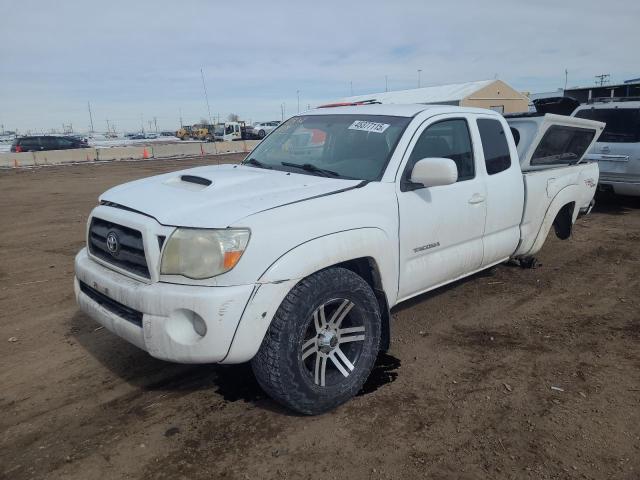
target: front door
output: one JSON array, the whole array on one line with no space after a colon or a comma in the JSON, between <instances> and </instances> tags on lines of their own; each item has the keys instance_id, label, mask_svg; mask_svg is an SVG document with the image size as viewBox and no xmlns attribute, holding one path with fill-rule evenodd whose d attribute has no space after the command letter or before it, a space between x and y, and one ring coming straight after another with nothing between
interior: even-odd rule
<instances>
[{"instance_id":1,"label":"front door","mask_svg":"<svg viewBox=\"0 0 640 480\"><path fill-rule=\"evenodd\" d=\"M483 236L486 212L486 188L483 174L476 166L476 158L483 158L474 149L469 120L460 116L442 115L430 119L418 132L407 150L398 191L400 226L400 265L399 300L405 299L464 275L481 267L483 254ZM419 160L430 157L440 157L452 159L458 167L458 181L451 185L426 188L408 184L413 165Z\"/></svg>"}]
</instances>

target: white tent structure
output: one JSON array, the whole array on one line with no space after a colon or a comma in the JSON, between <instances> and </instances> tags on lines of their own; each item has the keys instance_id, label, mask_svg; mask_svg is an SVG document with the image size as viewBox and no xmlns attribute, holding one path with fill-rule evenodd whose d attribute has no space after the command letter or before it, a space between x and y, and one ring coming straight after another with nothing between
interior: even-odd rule
<instances>
[{"instance_id":1,"label":"white tent structure","mask_svg":"<svg viewBox=\"0 0 640 480\"><path fill-rule=\"evenodd\" d=\"M483 80L479 81L425 87L407 90L395 91L353 96L342 99L340 102L376 101L385 104L408 104L412 103L425 104L440 104L488 108L505 113L526 112L528 108L529 100L527 96L517 91L501 80Z\"/></svg>"}]
</instances>

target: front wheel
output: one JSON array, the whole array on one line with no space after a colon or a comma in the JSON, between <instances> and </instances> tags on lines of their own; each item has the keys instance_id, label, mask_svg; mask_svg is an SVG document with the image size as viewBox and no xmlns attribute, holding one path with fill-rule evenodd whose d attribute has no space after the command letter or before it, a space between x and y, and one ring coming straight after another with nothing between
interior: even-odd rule
<instances>
[{"instance_id":1,"label":"front wheel","mask_svg":"<svg viewBox=\"0 0 640 480\"><path fill-rule=\"evenodd\" d=\"M331 410L357 394L371 372L378 353L381 333L381 318L377 300L369 285L358 274L343 268L331 268L309 276L298 283L283 301L275 315L258 353L252 361L253 370L260 385L275 400L298 412L313 415Z\"/></svg>"}]
</instances>

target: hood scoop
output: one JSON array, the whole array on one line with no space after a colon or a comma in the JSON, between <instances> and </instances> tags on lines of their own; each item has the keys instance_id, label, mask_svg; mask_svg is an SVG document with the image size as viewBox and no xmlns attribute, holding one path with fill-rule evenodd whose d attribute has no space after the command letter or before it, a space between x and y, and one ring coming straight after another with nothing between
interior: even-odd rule
<instances>
[{"instance_id":1,"label":"hood scoop","mask_svg":"<svg viewBox=\"0 0 640 480\"><path fill-rule=\"evenodd\" d=\"M192 175L183 175L179 178L184 182L187 182L204 186L206 187L211 185L213 183L212 180L203 177Z\"/></svg>"},{"instance_id":2,"label":"hood scoop","mask_svg":"<svg viewBox=\"0 0 640 480\"><path fill-rule=\"evenodd\" d=\"M210 179L202 176L185 174L177 177L173 177L165 181L164 184L193 191L198 191L203 190L215 183Z\"/></svg>"}]
</instances>

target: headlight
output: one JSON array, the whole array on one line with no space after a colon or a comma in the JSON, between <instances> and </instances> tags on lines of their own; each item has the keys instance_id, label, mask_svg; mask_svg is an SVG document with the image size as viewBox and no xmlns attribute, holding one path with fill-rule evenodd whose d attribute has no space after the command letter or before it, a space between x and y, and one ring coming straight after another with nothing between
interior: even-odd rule
<instances>
[{"instance_id":1,"label":"headlight","mask_svg":"<svg viewBox=\"0 0 640 480\"><path fill-rule=\"evenodd\" d=\"M250 231L246 229L199 229L177 228L169 238L163 252L161 264L161 274L172 275L180 275L194 279L204 279L219 275L232 269L239 261L249 241Z\"/></svg>"}]
</instances>

